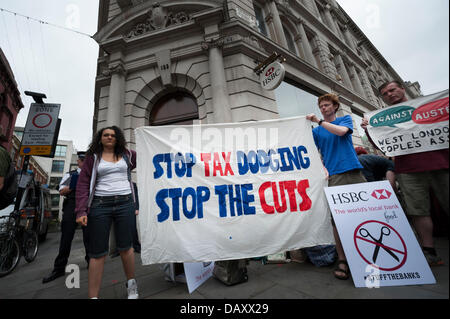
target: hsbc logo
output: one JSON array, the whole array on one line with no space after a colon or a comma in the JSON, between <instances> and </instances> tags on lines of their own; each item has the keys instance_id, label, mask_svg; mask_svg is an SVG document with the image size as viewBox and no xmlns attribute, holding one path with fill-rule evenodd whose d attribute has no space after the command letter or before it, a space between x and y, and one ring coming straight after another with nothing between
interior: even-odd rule
<instances>
[{"instance_id":1,"label":"hsbc logo","mask_svg":"<svg viewBox=\"0 0 450 319\"><path fill-rule=\"evenodd\" d=\"M266 74L266 77L270 76L275 70L275 69L276 68L272 67L266 72L265 76Z\"/></svg>"},{"instance_id":2,"label":"hsbc logo","mask_svg":"<svg viewBox=\"0 0 450 319\"><path fill-rule=\"evenodd\" d=\"M362 201L368 201L369 199L368 195L366 191L362 191L358 192L350 192L334 194L331 194L331 198L336 205L338 203L343 204L354 203Z\"/></svg>"},{"instance_id":3,"label":"hsbc logo","mask_svg":"<svg viewBox=\"0 0 450 319\"><path fill-rule=\"evenodd\" d=\"M273 90L279 86L282 82L284 78L285 74L285 69L283 65L279 62L275 61L267 66L260 75L260 82L262 87L267 90Z\"/></svg>"},{"instance_id":4,"label":"hsbc logo","mask_svg":"<svg viewBox=\"0 0 450 319\"><path fill-rule=\"evenodd\" d=\"M392 193L387 190L383 189L378 189L380 190L374 190L371 195L373 197L379 200L385 199L389 199L391 197Z\"/></svg>"}]
</instances>

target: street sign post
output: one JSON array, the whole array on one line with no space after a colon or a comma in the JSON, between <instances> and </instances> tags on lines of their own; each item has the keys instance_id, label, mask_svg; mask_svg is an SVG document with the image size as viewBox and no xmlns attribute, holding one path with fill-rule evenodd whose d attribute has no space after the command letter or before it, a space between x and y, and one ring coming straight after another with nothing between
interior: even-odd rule
<instances>
[{"instance_id":1,"label":"street sign post","mask_svg":"<svg viewBox=\"0 0 450 319\"><path fill-rule=\"evenodd\" d=\"M61 104L32 103L29 112L21 144L20 151L20 155L26 155L47 156L51 155L55 137L58 127L58 118Z\"/></svg>"},{"instance_id":2,"label":"street sign post","mask_svg":"<svg viewBox=\"0 0 450 319\"><path fill-rule=\"evenodd\" d=\"M24 156L16 198L14 210L18 211L26 185L27 173L30 157L32 155L49 157L53 157L57 142L61 123L61 119L58 119L61 104L47 104L42 101L47 96L42 93L24 91L25 94L32 97L35 102L31 104L19 151L20 155Z\"/></svg>"}]
</instances>

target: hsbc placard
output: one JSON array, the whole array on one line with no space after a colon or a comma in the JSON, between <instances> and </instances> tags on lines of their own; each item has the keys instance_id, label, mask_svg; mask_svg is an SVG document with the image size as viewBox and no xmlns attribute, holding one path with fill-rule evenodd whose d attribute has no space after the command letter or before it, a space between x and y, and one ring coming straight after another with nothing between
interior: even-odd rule
<instances>
[{"instance_id":1,"label":"hsbc placard","mask_svg":"<svg viewBox=\"0 0 450 319\"><path fill-rule=\"evenodd\" d=\"M350 268L355 287L370 287L431 284L437 283L434 277L398 200L389 181L375 182L338 186L325 188L325 192Z\"/></svg>"},{"instance_id":2,"label":"hsbc placard","mask_svg":"<svg viewBox=\"0 0 450 319\"><path fill-rule=\"evenodd\" d=\"M21 144L20 151L20 155L50 155L52 147L54 136L57 126L58 118L61 104L48 104L32 103L29 112Z\"/></svg>"},{"instance_id":3,"label":"hsbc placard","mask_svg":"<svg viewBox=\"0 0 450 319\"><path fill-rule=\"evenodd\" d=\"M285 73L285 69L283 65L281 63L277 62L272 62L274 63L269 64L263 71L260 76L260 82L262 87L267 90L273 90L277 88L282 82L284 79Z\"/></svg>"}]
</instances>

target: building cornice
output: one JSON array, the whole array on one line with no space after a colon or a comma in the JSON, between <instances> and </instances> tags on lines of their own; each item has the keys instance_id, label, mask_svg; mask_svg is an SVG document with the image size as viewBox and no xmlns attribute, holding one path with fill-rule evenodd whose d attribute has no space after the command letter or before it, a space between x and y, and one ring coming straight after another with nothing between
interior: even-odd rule
<instances>
[{"instance_id":1,"label":"building cornice","mask_svg":"<svg viewBox=\"0 0 450 319\"><path fill-rule=\"evenodd\" d=\"M245 24L237 20L233 20L222 24L221 31L225 39L225 43L223 51L224 56L242 52L243 49L245 54L259 61L262 61L274 52L281 54L286 58L286 65L297 69L307 74L321 83L323 83L337 92L340 93L344 100L349 105L354 106L353 102L357 103L362 106L370 110L374 110L378 107L369 102L364 98L347 88L298 56L289 51ZM229 41L227 34L231 35L240 34L242 38L238 41ZM261 48L246 41L249 37L253 37L257 39ZM288 66L286 71L290 72Z\"/></svg>"}]
</instances>

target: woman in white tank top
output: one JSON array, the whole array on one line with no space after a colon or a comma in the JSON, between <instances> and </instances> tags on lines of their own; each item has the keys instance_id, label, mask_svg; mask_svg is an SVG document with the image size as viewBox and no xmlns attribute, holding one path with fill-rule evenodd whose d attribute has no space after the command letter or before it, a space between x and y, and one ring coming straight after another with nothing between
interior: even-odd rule
<instances>
[{"instance_id":1,"label":"woman in white tank top","mask_svg":"<svg viewBox=\"0 0 450 319\"><path fill-rule=\"evenodd\" d=\"M81 172L77 186L77 222L88 227L89 237L89 254L91 258L89 268L89 298L98 298L104 268L104 264L109 248L109 236L112 223L114 223L116 246L121 256L125 274L127 278L127 285L128 299L138 299L137 284L135 278L135 272L133 242L133 219L135 219L135 196L131 178L131 170L136 167L136 153L126 149L124 136L120 128L113 126L99 130L94 137L89 147L83 168Z\"/></svg>"}]
</instances>

